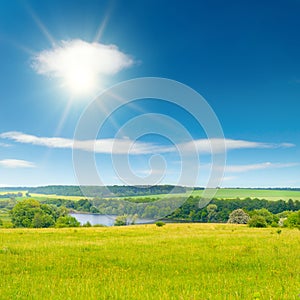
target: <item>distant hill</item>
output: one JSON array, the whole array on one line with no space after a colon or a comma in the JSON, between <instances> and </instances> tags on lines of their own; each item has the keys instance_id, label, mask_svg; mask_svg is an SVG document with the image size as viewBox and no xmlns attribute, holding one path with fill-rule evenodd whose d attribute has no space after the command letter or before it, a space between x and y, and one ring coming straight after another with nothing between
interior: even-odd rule
<instances>
[{"instance_id":1,"label":"distant hill","mask_svg":"<svg viewBox=\"0 0 300 300\"><path fill-rule=\"evenodd\" d=\"M44 194L48 195L53 194L65 196L69 196L106 197L123 197L142 196L163 194L174 193L186 193L188 188L179 186L169 185L145 186L120 186L116 185L104 187L105 186L69 186L51 185L53 186L31 187L26 189L29 193Z\"/></svg>"},{"instance_id":2,"label":"distant hill","mask_svg":"<svg viewBox=\"0 0 300 300\"><path fill-rule=\"evenodd\" d=\"M33 194L35 194L69 196L110 198L119 197L149 196L165 194L183 194L192 189L188 187L169 185L141 186L127 186L115 185L104 187L106 186L81 186L81 187L74 185L48 185L50 186L30 187L4 187L0 188L0 192L13 192L26 191ZM217 191L218 198L238 198L236 197L244 198L248 197L267 198L274 197L280 199L284 196L284 191L299 192L300 188L222 188ZM199 191L204 190L204 187L197 187L193 189ZM274 195L263 193L265 191L273 191ZM252 195L255 191L256 195ZM291 196L290 198L295 198Z\"/></svg>"}]
</instances>

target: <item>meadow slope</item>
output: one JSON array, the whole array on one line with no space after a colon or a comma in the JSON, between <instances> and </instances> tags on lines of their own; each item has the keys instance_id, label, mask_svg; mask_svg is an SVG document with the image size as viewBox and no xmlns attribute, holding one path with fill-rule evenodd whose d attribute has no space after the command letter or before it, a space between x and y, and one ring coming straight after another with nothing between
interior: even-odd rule
<instances>
[{"instance_id":1,"label":"meadow slope","mask_svg":"<svg viewBox=\"0 0 300 300\"><path fill-rule=\"evenodd\" d=\"M169 224L160 228L153 225L147 225L123 227L62 229L0 229L0 260L1 266L0 299L7 299L169 299L281 299L299 299L300 289L300 230L282 229L281 233L275 228L259 229L251 229L245 226L220 224Z\"/></svg>"}]
</instances>

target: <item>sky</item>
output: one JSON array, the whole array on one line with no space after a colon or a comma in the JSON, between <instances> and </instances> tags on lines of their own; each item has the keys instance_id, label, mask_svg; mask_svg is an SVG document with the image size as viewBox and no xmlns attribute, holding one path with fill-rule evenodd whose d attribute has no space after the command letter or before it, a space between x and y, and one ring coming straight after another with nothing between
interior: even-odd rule
<instances>
[{"instance_id":1,"label":"sky","mask_svg":"<svg viewBox=\"0 0 300 300\"><path fill-rule=\"evenodd\" d=\"M212 143L218 153L220 141L207 136L206 131L193 116L193 112L201 110L201 105L194 104L193 111L187 111L169 102L148 97L128 103L111 112L112 103L97 98L104 91L119 83L141 77L167 78L190 87L204 98L217 116L223 131L227 157L224 176L218 185L225 187L300 187L300 128L299 124L300 96L300 4L299 0L273 1L179 1L137 0L123 1L70 1L0 0L0 186L34 186L56 184L78 184L78 175L74 170L74 151L92 154L102 184L177 184L183 169L187 173L185 185L194 179L194 169L199 171L195 185L206 186L213 162L210 150ZM89 133L79 141L75 135L81 117L94 100L99 99L100 114L89 120L89 127L97 123L96 119L101 115L105 120L96 137L95 143L89 139ZM190 153L191 142L197 151L199 166ZM183 168L182 155L186 161ZM188 97L183 101L192 101Z\"/></svg>"}]
</instances>

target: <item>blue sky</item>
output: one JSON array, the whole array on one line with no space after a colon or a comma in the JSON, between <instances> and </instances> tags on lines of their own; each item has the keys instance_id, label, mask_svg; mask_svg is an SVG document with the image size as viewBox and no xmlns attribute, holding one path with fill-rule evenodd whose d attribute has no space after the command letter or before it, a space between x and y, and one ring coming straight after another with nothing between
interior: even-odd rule
<instances>
[{"instance_id":1,"label":"blue sky","mask_svg":"<svg viewBox=\"0 0 300 300\"><path fill-rule=\"evenodd\" d=\"M147 76L169 78L188 85L202 95L210 105L220 120L228 148L227 157L227 167L222 185L228 187L300 187L300 129L298 116L300 107L300 48L299 25L300 2L295 0L278 1L61 1L0 1L0 94L1 103L0 118L0 186L17 185L76 184L72 160L72 150L70 145L79 119L86 107L100 91L125 80ZM117 132L127 121L144 113L157 113L169 116L185 126L200 148L201 173L198 184L203 185L211 162L209 155L200 147L205 147L205 132L188 113L159 101L147 99L120 109L110 116L97 139L115 139ZM175 183L180 170L178 164L179 156L173 151L163 151L173 144L165 138L153 134L142 137L138 142L157 147L152 151L142 151L128 157L133 170L138 176L144 176L149 170L149 160L152 154L161 154L164 158L168 171L159 183ZM112 166L109 146L105 140L107 151L96 153L96 161L105 184L122 184ZM79 49L87 49L91 55L78 66L85 76L78 78L75 68L65 67L66 58ZM144 126L149 127L153 122L147 119ZM127 132L124 137L125 142L131 133ZM177 144L186 142L178 137ZM108 56L103 60L104 51ZM156 171L160 173L159 165Z\"/></svg>"}]
</instances>

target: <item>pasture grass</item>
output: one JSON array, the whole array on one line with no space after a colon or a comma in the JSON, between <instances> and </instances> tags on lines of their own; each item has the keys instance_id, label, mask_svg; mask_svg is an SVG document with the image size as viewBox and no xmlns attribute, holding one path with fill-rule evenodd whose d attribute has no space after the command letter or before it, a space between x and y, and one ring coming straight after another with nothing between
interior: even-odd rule
<instances>
[{"instance_id":1,"label":"pasture grass","mask_svg":"<svg viewBox=\"0 0 300 300\"><path fill-rule=\"evenodd\" d=\"M139 299L143 300L150 299L223 299L299 299L300 289L300 230L283 229L280 234L273 228L259 229L251 228L241 225L213 224L168 224L163 227L148 225L121 227L61 229L0 229L0 262L1 266L0 299Z\"/></svg>"},{"instance_id":2,"label":"pasture grass","mask_svg":"<svg viewBox=\"0 0 300 300\"><path fill-rule=\"evenodd\" d=\"M219 199L234 199L238 198L243 199L248 198L255 199L253 198L262 199L273 201L281 200L288 201L289 199L296 200L300 200L300 191L290 190L278 190L268 189L264 190L256 189L243 189L231 188L233 189L225 188L217 189L214 198ZM153 195L138 196L126 197L117 197L121 199L124 198L147 198L160 199L166 197L170 197L170 194L153 194ZM194 196L202 196L203 190L194 190L191 195ZM171 194L171 195L175 197L183 197L186 195L183 193L176 194Z\"/></svg>"}]
</instances>

